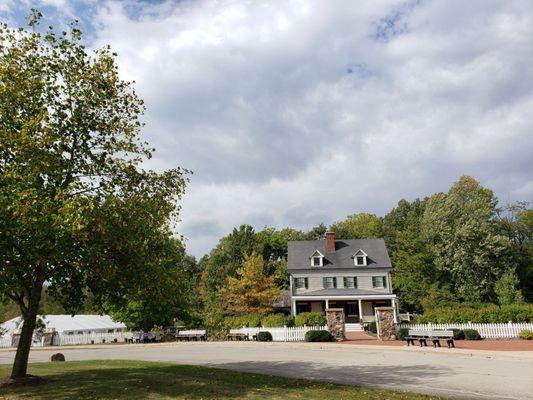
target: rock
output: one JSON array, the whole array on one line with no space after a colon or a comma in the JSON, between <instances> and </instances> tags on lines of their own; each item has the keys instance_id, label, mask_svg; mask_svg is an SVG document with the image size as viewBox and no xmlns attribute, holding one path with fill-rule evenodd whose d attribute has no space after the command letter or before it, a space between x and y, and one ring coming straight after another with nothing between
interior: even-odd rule
<instances>
[{"instance_id":1,"label":"rock","mask_svg":"<svg viewBox=\"0 0 533 400\"><path fill-rule=\"evenodd\" d=\"M64 362L65 360L65 356L61 353L56 353L51 356L50 361L54 362L55 361Z\"/></svg>"}]
</instances>

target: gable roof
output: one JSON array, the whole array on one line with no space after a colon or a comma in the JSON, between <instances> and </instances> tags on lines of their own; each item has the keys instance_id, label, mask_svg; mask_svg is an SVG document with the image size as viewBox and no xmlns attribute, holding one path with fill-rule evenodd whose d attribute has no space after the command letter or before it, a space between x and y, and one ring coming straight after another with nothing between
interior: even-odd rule
<instances>
[{"instance_id":1,"label":"gable roof","mask_svg":"<svg viewBox=\"0 0 533 400\"><path fill-rule=\"evenodd\" d=\"M110 316L106 315L38 315L38 317L45 325L46 329L54 329L58 332L91 330L112 329L126 328L125 324L113 320ZM21 317L16 317L1 324L0 327L10 333L12 333L20 325L22 321Z\"/></svg>"},{"instance_id":2,"label":"gable roof","mask_svg":"<svg viewBox=\"0 0 533 400\"><path fill-rule=\"evenodd\" d=\"M290 241L288 244L288 270L310 270L336 269L393 268L383 239L378 239L361 239L335 240L335 252L327 252L325 239L321 240L301 241ZM309 261L309 254L312 254L316 249L325 255L323 261L323 267L311 267ZM358 250L362 250L367 256L367 266L361 266L355 267L353 257Z\"/></svg>"}]
</instances>

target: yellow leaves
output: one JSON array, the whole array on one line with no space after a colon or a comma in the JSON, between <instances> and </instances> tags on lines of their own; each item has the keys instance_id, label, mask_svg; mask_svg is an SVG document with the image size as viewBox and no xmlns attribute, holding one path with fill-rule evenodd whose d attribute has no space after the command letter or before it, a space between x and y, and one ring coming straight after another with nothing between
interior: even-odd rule
<instances>
[{"instance_id":1,"label":"yellow leaves","mask_svg":"<svg viewBox=\"0 0 533 400\"><path fill-rule=\"evenodd\" d=\"M226 284L220 291L221 298L225 301L227 310L239 313L263 313L271 311L273 302L279 297L279 289L276 284L274 276L265 276L263 273L264 261L261 255L254 253L245 258L243 266L237 270L237 277L228 277Z\"/></svg>"}]
</instances>

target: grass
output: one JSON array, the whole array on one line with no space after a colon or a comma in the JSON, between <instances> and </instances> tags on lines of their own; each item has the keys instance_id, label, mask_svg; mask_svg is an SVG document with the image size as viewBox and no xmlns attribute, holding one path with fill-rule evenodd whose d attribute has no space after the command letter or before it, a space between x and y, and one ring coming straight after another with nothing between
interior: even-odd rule
<instances>
[{"instance_id":1,"label":"grass","mask_svg":"<svg viewBox=\"0 0 533 400\"><path fill-rule=\"evenodd\" d=\"M303 380L229 371L220 369L203 367L139 361L84 361L82 362L48 363L30 364L29 373L45 377L49 381L45 385L11 388L0 388L0 399L52 399L56 400L69 399L189 399L193 400L208 399L315 399L325 400L334 398L338 400L349 399L427 400L439 398L424 395ZM0 378L9 375L10 367L3 365L0 369Z\"/></svg>"}]
</instances>

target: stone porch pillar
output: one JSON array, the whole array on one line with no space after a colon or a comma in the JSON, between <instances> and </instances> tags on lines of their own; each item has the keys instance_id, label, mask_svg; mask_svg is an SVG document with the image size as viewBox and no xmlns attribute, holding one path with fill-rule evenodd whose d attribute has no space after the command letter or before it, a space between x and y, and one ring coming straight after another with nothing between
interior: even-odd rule
<instances>
[{"instance_id":1,"label":"stone porch pillar","mask_svg":"<svg viewBox=\"0 0 533 400\"><path fill-rule=\"evenodd\" d=\"M326 315L328 327L328 329L331 334L336 341L341 341L345 340L345 327L344 308L331 308L326 311Z\"/></svg>"},{"instance_id":2,"label":"stone porch pillar","mask_svg":"<svg viewBox=\"0 0 533 400\"><path fill-rule=\"evenodd\" d=\"M395 315L394 317L395 307L376 307L375 310L377 329L378 338L382 340L394 340L396 331L395 330Z\"/></svg>"}]
</instances>

